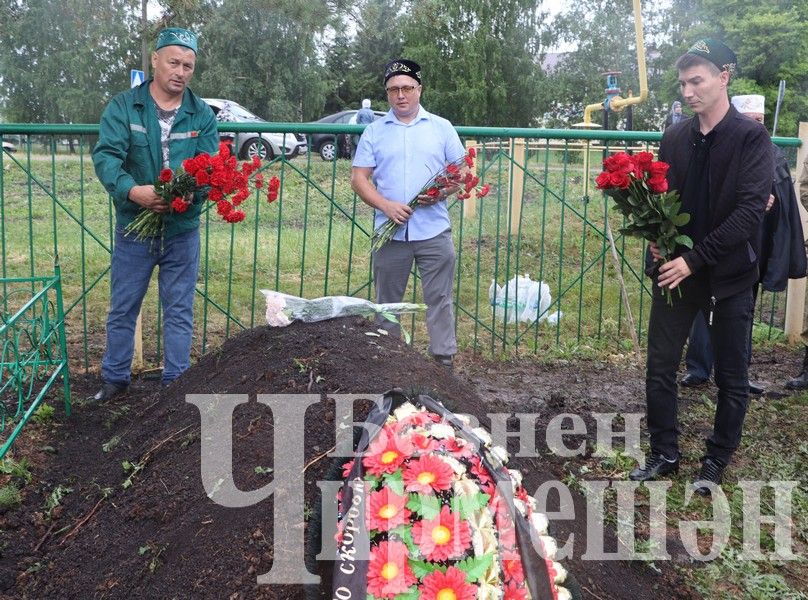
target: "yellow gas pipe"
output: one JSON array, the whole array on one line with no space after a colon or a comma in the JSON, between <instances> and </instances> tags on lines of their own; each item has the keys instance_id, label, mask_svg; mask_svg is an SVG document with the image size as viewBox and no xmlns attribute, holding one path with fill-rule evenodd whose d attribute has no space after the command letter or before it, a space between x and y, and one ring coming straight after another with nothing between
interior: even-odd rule
<instances>
[{"instance_id":1,"label":"yellow gas pipe","mask_svg":"<svg viewBox=\"0 0 808 600\"><path fill-rule=\"evenodd\" d=\"M618 95L612 98L609 103L610 109L616 112L621 111L628 106L642 103L647 99L648 93L647 78L645 57L643 27L641 12L641 4L640 0L633 0L633 8L634 14L638 69L639 74L640 94L635 97L623 98ZM585 108L583 122L576 125L582 127L599 127L599 125L592 123L591 115L593 111L605 109L602 101L601 103L588 104Z\"/></svg>"}]
</instances>

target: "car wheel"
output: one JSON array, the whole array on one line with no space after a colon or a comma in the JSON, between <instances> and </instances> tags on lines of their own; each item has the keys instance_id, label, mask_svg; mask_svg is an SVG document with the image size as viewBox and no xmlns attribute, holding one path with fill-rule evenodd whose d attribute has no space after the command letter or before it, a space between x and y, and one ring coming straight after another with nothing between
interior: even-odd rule
<instances>
[{"instance_id":1,"label":"car wheel","mask_svg":"<svg viewBox=\"0 0 808 600\"><path fill-rule=\"evenodd\" d=\"M321 145L319 151L321 158L325 161L332 161L336 158L337 150L336 145L334 140L328 140Z\"/></svg>"},{"instance_id":2,"label":"car wheel","mask_svg":"<svg viewBox=\"0 0 808 600\"><path fill-rule=\"evenodd\" d=\"M255 156L258 156L261 160L270 159L274 156L273 155L270 145L264 140L258 137L247 140L242 148L241 157L243 159L251 159Z\"/></svg>"}]
</instances>

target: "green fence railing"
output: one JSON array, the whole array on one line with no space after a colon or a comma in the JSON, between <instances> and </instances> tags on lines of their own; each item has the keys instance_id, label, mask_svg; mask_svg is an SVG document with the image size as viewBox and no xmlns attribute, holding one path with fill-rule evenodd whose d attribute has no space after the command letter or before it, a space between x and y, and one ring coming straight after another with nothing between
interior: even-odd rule
<instances>
[{"instance_id":1,"label":"green fence railing","mask_svg":"<svg viewBox=\"0 0 808 600\"><path fill-rule=\"evenodd\" d=\"M478 148L477 174L493 187L490 196L473 202L451 202L450 211L457 251L456 322L460 346L492 354L595 348L631 349L631 329L642 341L648 308L648 282L643 275L643 242L620 236L618 217L592 182L606 153L621 149L653 149L662 135L655 132L587 131L474 127L457 127L466 144ZM247 221L234 226L203 216L201 269L197 289L195 355L201 354L240 330L263 324L262 287L308 297L343 294L372 298L370 255L372 212L351 190L349 160L324 161L314 152L291 156L277 155L266 164L265 175L277 175L282 183L279 200L270 205L257 196L246 204ZM104 323L109 298L108 273L115 215L107 194L94 175L90 154L99 126L0 124L0 138L16 144L16 152L0 152L0 277L33 277L51 269L56 255L60 256L66 320L74 368L95 369L105 344ZM536 322L508 322L522 297L499 297L499 312L488 297L492 286L526 273L547 285L551 301L536 307ZM362 126L282 123L228 124L222 124L221 132L303 134L311 144L315 132L343 136L360 132ZM143 309L144 352L147 365L160 364L159 304L154 284ZM783 326L784 295L762 294L759 315L770 336ZM417 346L425 343L423 316L405 321ZM789 148L801 145L797 138L778 138L774 141ZM420 283L416 276L407 295L418 299ZM625 283L627 302L622 301L618 273ZM614 253L608 238L613 231Z\"/></svg>"},{"instance_id":2,"label":"green fence railing","mask_svg":"<svg viewBox=\"0 0 808 600\"><path fill-rule=\"evenodd\" d=\"M46 395L58 380L62 378L65 411L70 414L70 389L60 270L58 264L53 277L0 278L0 441L0 460L5 455L22 429L38 409ZM8 435L4 436L8 420L16 425Z\"/></svg>"}]
</instances>

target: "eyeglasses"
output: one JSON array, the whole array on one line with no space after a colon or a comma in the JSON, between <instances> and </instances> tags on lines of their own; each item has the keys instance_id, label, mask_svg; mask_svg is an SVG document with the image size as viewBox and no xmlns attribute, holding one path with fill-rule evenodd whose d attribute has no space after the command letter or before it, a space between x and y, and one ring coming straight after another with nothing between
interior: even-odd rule
<instances>
[{"instance_id":1,"label":"eyeglasses","mask_svg":"<svg viewBox=\"0 0 808 600\"><path fill-rule=\"evenodd\" d=\"M390 87L386 89L387 94L393 96L398 96L401 92L405 95L410 95L415 91L417 86L396 86L394 87Z\"/></svg>"}]
</instances>

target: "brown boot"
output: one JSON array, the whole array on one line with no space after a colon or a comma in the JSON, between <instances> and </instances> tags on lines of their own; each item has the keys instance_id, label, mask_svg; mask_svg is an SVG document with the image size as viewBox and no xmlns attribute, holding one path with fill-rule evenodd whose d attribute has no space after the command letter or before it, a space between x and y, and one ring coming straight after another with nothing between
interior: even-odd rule
<instances>
[{"instance_id":1,"label":"brown boot","mask_svg":"<svg viewBox=\"0 0 808 600\"><path fill-rule=\"evenodd\" d=\"M808 346L806 346L805 354L803 359L802 372L796 377L788 381L785 385L785 389L796 390L801 390L808 389Z\"/></svg>"}]
</instances>

